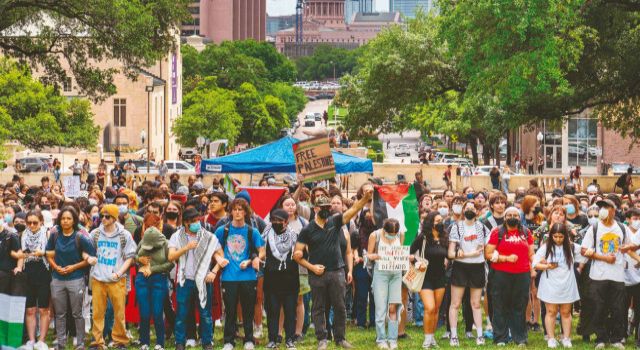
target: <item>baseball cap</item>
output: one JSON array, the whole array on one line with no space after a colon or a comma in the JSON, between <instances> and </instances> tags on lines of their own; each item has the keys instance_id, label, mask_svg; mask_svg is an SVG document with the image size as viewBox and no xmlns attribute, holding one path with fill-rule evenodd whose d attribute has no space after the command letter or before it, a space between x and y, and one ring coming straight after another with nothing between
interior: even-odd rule
<instances>
[{"instance_id":1,"label":"baseball cap","mask_svg":"<svg viewBox=\"0 0 640 350\"><path fill-rule=\"evenodd\" d=\"M617 208L615 204L612 200L608 199L602 199L604 200L600 200L595 203L598 207L611 207L615 209Z\"/></svg>"}]
</instances>

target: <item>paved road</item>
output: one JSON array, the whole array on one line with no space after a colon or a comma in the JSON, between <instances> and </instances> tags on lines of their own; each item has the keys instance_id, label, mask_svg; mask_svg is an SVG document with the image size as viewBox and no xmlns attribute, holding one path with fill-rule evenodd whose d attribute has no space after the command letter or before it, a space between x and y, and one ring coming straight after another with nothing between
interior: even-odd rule
<instances>
[{"instance_id":1,"label":"paved road","mask_svg":"<svg viewBox=\"0 0 640 350\"><path fill-rule=\"evenodd\" d=\"M306 139L310 137L309 135L305 134L305 131L309 133L320 132L325 130L324 121L320 122L316 122L314 127L305 127L304 125L305 119L304 121L305 116L309 113L322 113L327 110L331 100L327 99L322 99L308 102L303 111L298 115L298 119L300 123L300 127L296 131L293 136L299 139Z\"/></svg>"},{"instance_id":2,"label":"paved road","mask_svg":"<svg viewBox=\"0 0 640 350\"><path fill-rule=\"evenodd\" d=\"M418 153L415 149L416 144L420 141L420 131L408 131L402 133L402 135L396 133L388 134L383 134L379 136L379 140L383 142L383 150L385 154L385 163L409 163L413 160L418 160ZM398 157L395 156L395 150L400 143L408 144L411 156L406 156ZM390 141L389 148L387 148L387 142Z\"/></svg>"}]
</instances>

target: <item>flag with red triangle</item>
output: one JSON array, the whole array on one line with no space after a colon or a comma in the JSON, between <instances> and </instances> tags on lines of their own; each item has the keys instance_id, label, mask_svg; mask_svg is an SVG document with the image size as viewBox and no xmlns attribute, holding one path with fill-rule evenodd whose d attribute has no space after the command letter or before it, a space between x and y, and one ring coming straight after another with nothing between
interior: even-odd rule
<instances>
[{"instance_id":1,"label":"flag with red triangle","mask_svg":"<svg viewBox=\"0 0 640 350\"><path fill-rule=\"evenodd\" d=\"M285 192L285 188L279 187L237 187L238 191L246 190L250 194L251 201L250 205L255 214L264 219L268 216L271 211Z\"/></svg>"}]
</instances>

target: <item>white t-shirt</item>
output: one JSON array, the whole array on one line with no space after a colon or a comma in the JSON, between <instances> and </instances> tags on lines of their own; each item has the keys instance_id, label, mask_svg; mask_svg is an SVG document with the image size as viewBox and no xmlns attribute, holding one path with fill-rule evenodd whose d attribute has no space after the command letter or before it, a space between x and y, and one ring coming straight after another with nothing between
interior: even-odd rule
<instances>
[{"instance_id":1,"label":"white t-shirt","mask_svg":"<svg viewBox=\"0 0 640 350\"><path fill-rule=\"evenodd\" d=\"M458 243L465 254L471 254L476 252L479 248L484 247L486 238L489 234L489 232L483 224L476 220L473 225L467 225L466 221L458 221L452 224L449 241ZM456 262L469 263L484 263L485 259L483 254L473 257L465 257L460 259L456 259Z\"/></svg>"},{"instance_id":2,"label":"white t-shirt","mask_svg":"<svg viewBox=\"0 0 640 350\"><path fill-rule=\"evenodd\" d=\"M589 275L591 279L601 281L606 280L618 282L624 282L625 278L624 265L625 260L623 255L620 251L620 246L629 243L629 237L628 230L625 238L618 222L614 222L612 226L608 227L599 219L596 235L596 242L595 246L597 254L603 255L612 253L616 255L616 260L614 264L610 264L599 260L592 260L592 263ZM590 249L594 249L593 232L593 225L587 231L582 242L582 248Z\"/></svg>"},{"instance_id":3,"label":"white t-shirt","mask_svg":"<svg viewBox=\"0 0 640 350\"><path fill-rule=\"evenodd\" d=\"M537 265L541 260L546 259L548 263L557 263L558 267L554 269L540 272L541 277L537 295L539 299L547 303L562 304L572 303L580 299L579 295L578 288L573 266L567 265L565 255L562 246L553 246L553 254L550 254L548 258L545 258L547 251L546 244L543 244L538 250L533 257L532 266ZM580 255L580 247L572 243L574 262L579 262L574 259Z\"/></svg>"},{"instance_id":4,"label":"white t-shirt","mask_svg":"<svg viewBox=\"0 0 640 350\"><path fill-rule=\"evenodd\" d=\"M628 255L625 254L625 286L632 286L640 283L640 269L634 266L639 262L636 261ZM633 233L630 228L627 227L627 235L632 244L636 245L640 245L640 231ZM636 253L640 253L640 250L636 250Z\"/></svg>"},{"instance_id":5,"label":"white t-shirt","mask_svg":"<svg viewBox=\"0 0 640 350\"><path fill-rule=\"evenodd\" d=\"M196 271L195 256L195 249L191 249L186 252L186 261L184 273L185 273L185 278L189 280L195 280ZM179 230L171 236L168 244L169 248L181 249L182 247L179 241ZM197 241L197 235L191 235L187 234L189 242L193 241Z\"/></svg>"}]
</instances>

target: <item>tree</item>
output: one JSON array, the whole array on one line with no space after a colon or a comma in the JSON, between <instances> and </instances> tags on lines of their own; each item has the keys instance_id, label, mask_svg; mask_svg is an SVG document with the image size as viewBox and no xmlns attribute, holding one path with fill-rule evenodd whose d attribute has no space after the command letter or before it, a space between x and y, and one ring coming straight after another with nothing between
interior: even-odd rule
<instances>
[{"instance_id":1,"label":"tree","mask_svg":"<svg viewBox=\"0 0 640 350\"><path fill-rule=\"evenodd\" d=\"M335 75L336 79L347 73L354 73L354 70L357 66L357 61L362 49L348 50L346 49L333 47L329 45L319 45L310 56L301 57L296 60L296 64L298 72L298 77L303 80L326 80L334 78L334 67L335 69Z\"/></svg>"},{"instance_id":2,"label":"tree","mask_svg":"<svg viewBox=\"0 0 640 350\"><path fill-rule=\"evenodd\" d=\"M0 140L4 129L8 130L11 138L18 141L24 145L38 150L48 146L64 146L94 149L98 138L99 128L94 125L92 113L88 101L74 99L68 100L64 97L52 86L46 86L32 78L29 68L6 58L0 58L0 109L4 112L0 113ZM8 120L5 115L9 116Z\"/></svg>"},{"instance_id":3,"label":"tree","mask_svg":"<svg viewBox=\"0 0 640 350\"><path fill-rule=\"evenodd\" d=\"M182 115L176 119L171 131L176 135L178 143L185 146L196 146L196 139L200 136L213 140L220 139L227 139L232 146L235 142L239 135L242 122L242 118L237 112L233 92L215 86L215 78L205 78L196 89L185 96L183 102L185 108Z\"/></svg>"},{"instance_id":4,"label":"tree","mask_svg":"<svg viewBox=\"0 0 640 350\"><path fill-rule=\"evenodd\" d=\"M122 63L124 73L133 80L137 74L137 68L151 65L170 50L176 48L175 30L188 15L187 8L189 0L137 0L123 1L101 0L22 0L0 2L0 34L0 48L5 55L30 63L32 67L43 67L46 73L45 78L47 82L63 82L67 75L64 66L69 67L82 94L98 102L115 93L113 81L115 69L102 69L93 64L110 58Z\"/></svg>"},{"instance_id":5,"label":"tree","mask_svg":"<svg viewBox=\"0 0 640 350\"><path fill-rule=\"evenodd\" d=\"M255 126L260 125L269 125L268 119L270 118L269 114L262 100L262 98L255 87L249 83L243 83L237 91L235 100L236 102L238 112L241 116L243 121L240 137L240 142L251 144L259 144L264 142L264 136L260 130Z\"/></svg>"},{"instance_id":6,"label":"tree","mask_svg":"<svg viewBox=\"0 0 640 350\"><path fill-rule=\"evenodd\" d=\"M268 71L268 80L272 82L293 82L296 78L297 73L295 64L285 56L277 51L273 45L267 42L258 42L252 39L237 41L227 41L222 43L222 46L233 46L238 52L250 57L258 59L262 61Z\"/></svg>"},{"instance_id":7,"label":"tree","mask_svg":"<svg viewBox=\"0 0 640 350\"><path fill-rule=\"evenodd\" d=\"M299 113L303 110L307 102L307 99L302 88L296 87L284 82L276 82L269 85L268 93L277 97L283 101L285 106L285 113L290 122L295 122Z\"/></svg>"}]
</instances>

